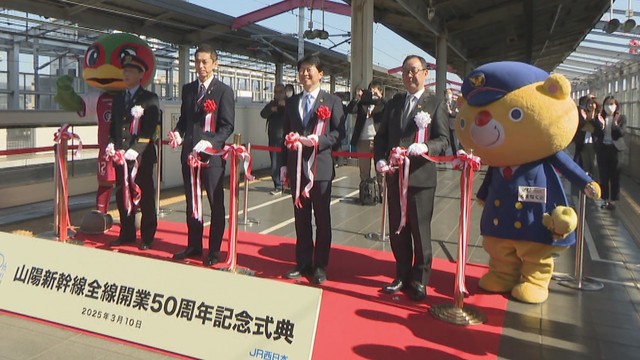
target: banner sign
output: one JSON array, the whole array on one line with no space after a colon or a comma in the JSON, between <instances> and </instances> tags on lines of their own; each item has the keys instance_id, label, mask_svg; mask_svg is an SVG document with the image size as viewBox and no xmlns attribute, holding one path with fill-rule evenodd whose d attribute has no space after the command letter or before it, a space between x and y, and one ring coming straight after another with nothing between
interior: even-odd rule
<instances>
[{"instance_id":1,"label":"banner sign","mask_svg":"<svg viewBox=\"0 0 640 360\"><path fill-rule=\"evenodd\" d=\"M25 315L197 358L294 360L311 358L320 305L321 289L235 274L183 264L4 233L0 233L0 309Z\"/></svg>"}]
</instances>

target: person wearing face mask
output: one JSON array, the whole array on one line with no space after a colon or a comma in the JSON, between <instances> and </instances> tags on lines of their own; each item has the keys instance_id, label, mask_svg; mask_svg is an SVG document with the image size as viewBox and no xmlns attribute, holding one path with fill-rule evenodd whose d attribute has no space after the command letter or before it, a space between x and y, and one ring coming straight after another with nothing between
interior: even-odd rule
<instances>
[{"instance_id":1,"label":"person wearing face mask","mask_svg":"<svg viewBox=\"0 0 640 360\"><path fill-rule=\"evenodd\" d=\"M350 143L352 147L355 147L357 152L362 153L373 153L373 140L383 116L386 102L383 98L382 84L377 81L372 81L369 85L367 90L359 90L355 98L350 101L346 108L346 112L352 114L357 114L352 137ZM359 158L358 162L360 173L360 182L365 181L371 177L371 165L372 159L368 158ZM378 184L378 189L382 189L382 175L378 172L376 176Z\"/></svg>"},{"instance_id":2,"label":"person wearing face mask","mask_svg":"<svg viewBox=\"0 0 640 360\"><path fill-rule=\"evenodd\" d=\"M267 130L270 147L278 147L282 146L283 132L284 113L286 97L285 86L282 84L277 84L274 88L274 100L265 105L260 114L262 118L267 120ZM270 192L273 195L278 195L282 194L282 187L280 177L280 167L279 156L278 152L270 151L271 163L271 175L274 185L274 190Z\"/></svg>"},{"instance_id":3,"label":"person wearing face mask","mask_svg":"<svg viewBox=\"0 0 640 360\"><path fill-rule=\"evenodd\" d=\"M614 210L616 206L615 203L619 198L620 184L620 176L621 170L619 162L619 152L626 149L623 139L625 126L627 121L625 115L620 114L620 106L617 100L613 96L609 95L603 100L603 109L595 123L594 135L596 138L596 152L600 178L600 183L602 190L602 198L604 202L601 207L610 210Z\"/></svg>"},{"instance_id":4,"label":"person wearing face mask","mask_svg":"<svg viewBox=\"0 0 640 360\"><path fill-rule=\"evenodd\" d=\"M577 131L574 138L575 150L574 161L580 165L584 171L588 173L596 180L596 156L594 140L595 123L597 120L597 115L600 108L596 100L594 95L585 95L579 99L578 114L579 121Z\"/></svg>"},{"instance_id":5,"label":"person wearing face mask","mask_svg":"<svg viewBox=\"0 0 640 360\"><path fill-rule=\"evenodd\" d=\"M445 90L445 99L444 101L445 109L447 113L449 121L449 126L450 144L452 152L454 156L459 148L459 144L456 136L455 135L455 119L458 113L456 103L453 98L453 90L449 88Z\"/></svg>"}]
</instances>

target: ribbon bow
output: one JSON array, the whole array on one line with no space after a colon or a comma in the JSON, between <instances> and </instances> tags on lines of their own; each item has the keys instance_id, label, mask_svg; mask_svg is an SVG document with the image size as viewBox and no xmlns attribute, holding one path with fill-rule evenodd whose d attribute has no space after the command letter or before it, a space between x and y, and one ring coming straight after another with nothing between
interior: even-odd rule
<instances>
[{"instance_id":1,"label":"ribbon bow","mask_svg":"<svg viewBox=\"0 0 640 360\"><path fill-rule=\"evenodd\" d=\"M123 199L125 207L127 211L127 216L130 216L133 210L134 204L136 207L139 203L141 198L141 190L135 181L139 165L138 159L134 160L134 164L130 174L128 168L128 163L124 156L125 151L121 149L122 150L115 151L112 155L108 154L104 155L106 160L112 160L117 165L122 166L124 183L122 188L123 190Z\"/></svg>"},{"instance_id":2,"label":"ribbon bow","mask_svg":"<svg viewBox=\"0 0 640 360\"><path fill-rule=\"evenodd\" d=\"M400 169L399 174L400 206L401 204L401 217L399 226L395 234L399 234L406 224L407 210L407 202L409 179L410 161L405 148L399 146L392 149L389 156L389 160L390 166Z\"/></svg>"},{"instance_id":3,"label":"ribbon bow","mask_svg":"<svg viewBox=\"0 0 640 360\"><path fill-rule=\"evenodd\" d=\"M79 144L77 148L74 152L74 155L80 157L80 153L82 149L82 142L80 137L69 129L71 124L65 124L57 130L54 134L54 143L59 144L63 141L67 141L71 139L78 141Z\"/></svg>"}]
</instances>

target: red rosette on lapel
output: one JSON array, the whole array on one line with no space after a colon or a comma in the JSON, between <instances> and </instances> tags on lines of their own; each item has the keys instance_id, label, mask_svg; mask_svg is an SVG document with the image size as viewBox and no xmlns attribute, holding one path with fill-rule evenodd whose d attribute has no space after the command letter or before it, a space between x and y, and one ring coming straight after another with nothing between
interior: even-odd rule
<instances>
[{"instance_id":1,"label":"red rosette on lapel","mask_svg":"<svg viewBox=\"0 0 640 360\"><path fill-rule=\"evenodd\" d=\"M316 115L319 121L320 120L325 121L329 119L331 116L331 111L328 106L324 105L320 105L316 111Z\"/></svg>"},{"instance_id":2,"label":"red rosette on lapel","mask_svg":"<svg viewBox=\"0 0 640 360\"><path fill-rule=\"evenodd\" d=\"M208 99L204 102L203 106L205 113L205 120L204 125L202 130L205 132L215 132L215 121L213 115L217 108L217 105L214 99Z\"/></svg>"}]
</instances>

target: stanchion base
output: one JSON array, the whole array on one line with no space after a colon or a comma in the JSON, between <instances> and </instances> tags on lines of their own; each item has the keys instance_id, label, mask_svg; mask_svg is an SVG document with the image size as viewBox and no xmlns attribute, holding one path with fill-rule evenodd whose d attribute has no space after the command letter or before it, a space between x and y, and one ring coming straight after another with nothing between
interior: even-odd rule
<instances>
[{"instance_id":1,"label":"stanchion base","mask_svg":"<svg viewBox=\"0 0 640 360\"><path fill-rule=\"evenodd\" d=\"M604 284L598 281L587 277L583 277L582 281L577 281L576 279L564 281L562 281L558 284L572 289L588 291L599 291L604 288Z\"/></svg>"},{"instance_id":2,"label":"stanchion base","mask_svg":"<svg viewBox=\"0 0 640 360\"><path fill-rule=\"evenodd\" d=\"M384 235L378 232L372 232L365 235L364 236L366 239L375 241L388 242L389 240L389 236L388 234Z\"/></svg>"},{"instance_id":3,"label":"stanchion base","mask_svg":"<svg viewBox=\"0 0 640 360\"><path fill-rule=\"evenodd\" d=\"M440 304L430 307L430 313L436 318L443 321L459 325L478 325L484 323L486 320L486 316L473 307L465 306L461 308L455 306L455 304Z\"/></svg>"},{"instance_id":4,"label":"stanchion base","mask_svg":"<svg viewBox=\"0 0 640 360\"><path fill-rule=\"evenodd\" d=\"M220 268L219 270L233 273L251 276L255 276L255 271L252 270L247 268L240 267L237 267L233 268Z\"/></svg>"},{"instance_id":5,"label":"stanchion base","mask_svg":"<svg viewBox=\"0 0 640 360\"><path fill-rule=\"evenodd\" d=\"M172 213L173 211L171 209L161 208L159 210L158 208L157 215L159 217L163 217L168 215Z\"/></svg>"},{"instance_id":6,"label":"stanchion base","mask_svg":"<svg viewBox=\"0 0 640 360\"><path fill-rule=\"evenodd\" d=\"M570 281L574 280L574 277L571 275L564 273L553 273L552 276L552 280L557 281Z\"/></svg>"},{"instance_id":7,"label":"stanchion base","mask_svg":"<svg viewBox=\"0 0 640 360\"><path fill-rule=\"evenodd\" d=\"M36 237L49 240L62 241L68 243L71 241L76 241L72 239L76 236L76 231L70 228L67 231L67 239L59 239L58 236L55 231L50 231L39 234Z\"/></svg>"},{"instance_id":8,"label":"stanchion base","mask_svg":"<svg viewBox=\"0 0 640 360\"><path fill-rule=\"evenodd\" d=\"M251 226L255 224L260 224L260 220L258 219L252 218L248 218L246 222L243 220L239 221L238 224L239 225L247 226Z\"/></svg>"}]
</instances>

